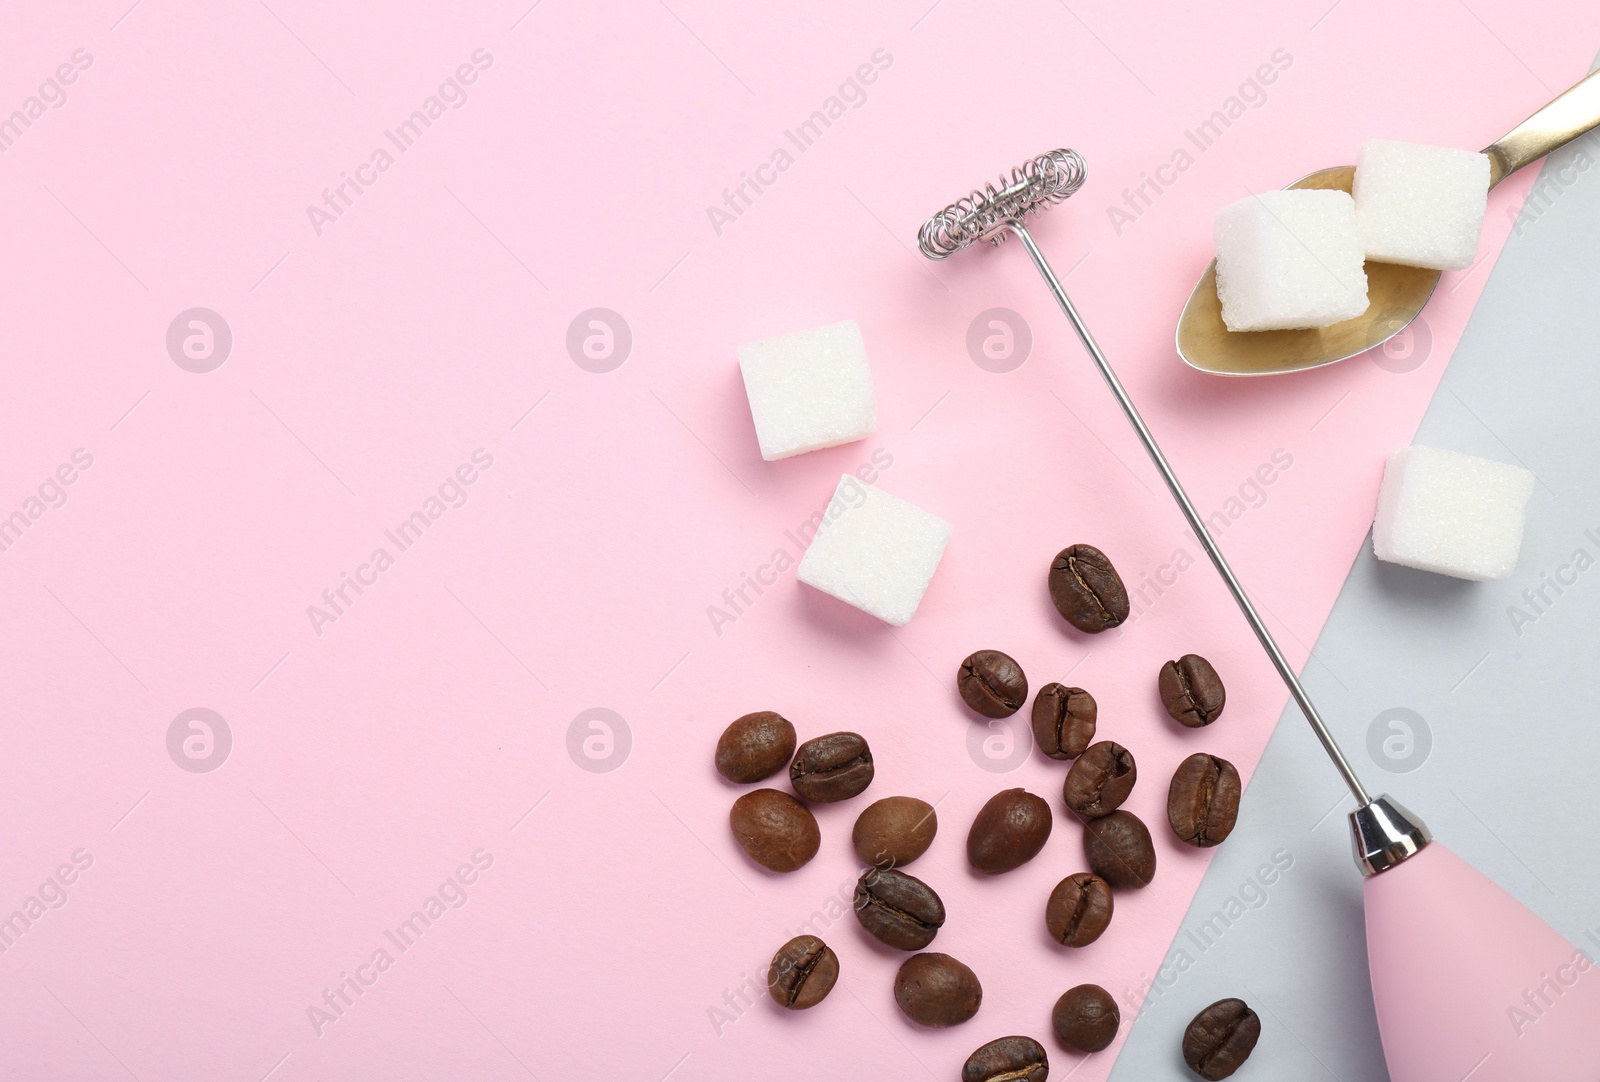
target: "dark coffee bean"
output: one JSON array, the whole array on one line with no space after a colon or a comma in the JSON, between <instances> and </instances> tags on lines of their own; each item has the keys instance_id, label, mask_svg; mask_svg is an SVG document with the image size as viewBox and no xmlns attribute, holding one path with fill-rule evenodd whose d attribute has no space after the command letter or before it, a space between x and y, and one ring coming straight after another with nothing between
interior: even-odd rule
<instances>
[{"instance_id":1,"label":"dark coffee bean","mask_svg":"<svg viewBox=\"0 0 1600 1082\"><path fill-rule=\"evenodd\" d=\"M1218 1001L1203 1009L1189 1024L1185 1031L1182 1046L1184 1061L1202 1078L1212 1082L1231 1076L1250 1055L1260 1035L1260 1022L1258 1017L1241 999L1229 998Z\"/></svg>"},{"instance_id":2,"label":"dark coffee bean","mask_svg":"<svg viewBox=\"0 0 1600 1082\"><path fill-rule=\"evenodd\" d=\"M973 710L986 717L1001 718L1012 715L1027 701L1028 685L1026 677L1018 663L1008 655L996 650L981 650L969 655L963 662L957 676L958 689L963 699Z\"/></svg>"},{"instance_id":3,"label":"dark coffee bean","mask_svg":"<svg viewBox=\"0 0 1600 1082\"><path fill-rule=\"evenodd\" d=\"M1237 769L1227 760L1204 753L1195 753L1182 762L1173 776L1169 789L1167 812L1172 829L1181 841L1197 847L1215 846L1226 838L1236 823L1243 785Z\"/></svg>"},{"instance_id":4,"label":"dark coffee bean","mask_svg":"<svg viewBox=\"0 0 1600 1082\"><path fill-rule=\"evenodd\" d=\"M729 725L718 740L715 758L716 769L728 780L737 783L751 783L765 779L782 769L794 754L796 742L795 729L790 722L775 712L762 711L744 715Z\"/></svg>"},{"instance_id":5,"label":"dark coffee bean","mask_svg":"<svg viewBox=\"0 0 1600 1082\"><path fill-rule=\"evenodd\" d=\"M1161 669L1158 682L1159 693L1164 706L1172 717L1187 727L1197 728L1209 725L1222 713L1225 703L1225 690L1220 678L1209 661L1197 654L1187 654L1176 661L1167 661Z\"/></svg>"},{"instance_id":6,"label":"dark coffee bean","mask_svg":"<svg viewBox=\"0 0 1600 1082\"><path fill-rule=\"evenodd\" d=\"M916 877L896 870L870 869L859 878L854 895L855 915L863 928L886 945L908 951L920 950L932 941L945 920L945 909L937 893Z\"/></svg>"},{"instance_id":7,"label":"dark coffee bean","mask_svg":"<svg viewBox=\"0 0 1600 1082\"><path fill-rule=\"evenodd\" d=\"M768 974L769 992L776 1003L788 1009L801 1010L814 1006L827 996L836 982L839 972L838 956L820 939L810 935L802 935L792 939L782 946L774 956Z\"/></svg>"},{"instance_id":8,"label":"dark coffee bean","mask_svg":"<svg viewBox=\"0 0 1600 1082\"><path fill-rule=\"evenodd\" d=\"M790 767L791 783L796 793L807 800L818 803L830 803L854 797L867 788L873 778L875 769L870 749L864 738L854 732L839 732L815 738L801 745Z\"/></svg>"},{"instance_id":9,"label":"dark coffee bean","mask_svg":"<svg viewBox=\"0 0 1600 1082\"><path fill-rule=\"evenodd\" d=\"M1156 868L1156 857L1150 833L1142 820L1128 810L1118 810L1106 816L1086 822L1083 833L1087 860L1092 871L1116 889L1129 889L1145 887L1153 878Z\"/></svg>"},{"instance_id":10,"label":"dark coffee bean","mask_svg":"<svg viewBox=\"0 0 1600 1082\"><path fill-rule=\"evenodd\" d=\"M820 845L820 830L811 811L789 794L768 787L744 794L735 801L730 813L730 825L738 843L752 860L773 871L786 872L800 868L816 854Z\"/></svg>"},{"instance_id":11,"label":"dark coffee bean","mask_svg":"<svg viewBox=\"0 0 1600 1082\"><path fill-rule=\"evenodd\" d=\"M963 1082L1046 1082L1049 1072L1048 1059L1045 1049L1034 1039L1022 1036L1009 1036L987 1043L972 1053L963 1066L961 1078Z\"/></svg>"},{"instance_id":12,"label":"dark coffee bean","mask_svg":"<svg viewBox=\"0 0 1600 1082\"><path fill-rule=\"evenodd\" d=\"M1087 691L1053 682L1044 686L1035 697L1032 713L1032 726L1036 744L1046 756L1066 761L1080 756L1092 741L1096 731L1097 703Z\"/></svg>"},{"instance_id":13,"label":"dark coffee bean","mask_svg":"<svg viewBox=\"0 0 1600 1082\"><path fill-rule=\"evenodd\" d=\"M973 869L988 874L997 874L1009 871L1027 862L1039 853L1049 836L1052 826L1051 812L1045 800L1020 788L1002 791L987 801L974 819L967 842L968 859Z\"/></svg>"},{"instance_id":14,"label":"dark coffee bean","mask_svg":"<svg viewBox=\"0 0 1600 1082\"><path fill-rule=\"evenodd\" d=\"M1062 550L1052 562L1048 578L1049 591L1054 605L1064 618L1081 632L1097 633L1119 625L1127 619L1130 610L1128 596L1122 580L1108 558L1099 549L1079 543Z\"/></svg>"},{"instance_id":15,"label":"dark coffee bean","mask_svg":"<svg viewBox=\"0 0 1600 1082\"><path fill-rule=\"evenodd\" d=\"M1065 946L1082 947L1097 940L1107 928L1113 916L1114 906L1112 888L1103 878L1091 873L1081 872L1065 878L1052 891L1046 906L1046 924L1052 938Z\"/></svg>"},{"instance_id":16,"label":"dark coffee bean","mask_svg":"<svg viewBox=\"0 0 1600 1082\"><path fill-rule=\"evenodd\" d=\"M1067 807L1084 820L1098 818L1116 810L1128 797L1137 779L1136 763L1131 753L1113 741L1102 741L1087 748L1071 767L1064 782L1063 795Z\"/></svg>"},{"instance_id":17,"label":"dark coffee bean","mask_svg":"<svg viewBox=\"0 0 1600 1082\"><path fill-rule=\"evenodd\" d=\"M907 1018L924 1026L949 1027L969 1020L978 1011L982 998L982 985L970 968L948 955L936 952L925 952L907 959L900 967L893 986L896 1002Z\"/></svg>"},{"instance_id":18,"label":"dark coffee bean","mask_svg":"<svg viewBox=\"0 0 1600 1082\"><path fill-rule=\"evenodd\" d=\"M868 806L857 819L853 829L852 840L856 854L863 863L883 868L903 866L915 860L927 850L937 832L937 818L933 806L914 797L896 796L879 800Z\"/></svg>"},{"instance_id":19,"label":"dark coffee bean","mask_svg":"<svg viewBox=\"0 0 1600 1082\"><path fill-rule=\"evenodd\" d=\"M1070 1049L1085 1053L1099 1052L1109 1046L1115 1038L1120 1024L1120 1011L1114 999L1104 988L1093 984L1083 984L1070 989L1059 998L1052 1011L1052 1024L1057 1040Z\"/></svg>"}]
</instances>

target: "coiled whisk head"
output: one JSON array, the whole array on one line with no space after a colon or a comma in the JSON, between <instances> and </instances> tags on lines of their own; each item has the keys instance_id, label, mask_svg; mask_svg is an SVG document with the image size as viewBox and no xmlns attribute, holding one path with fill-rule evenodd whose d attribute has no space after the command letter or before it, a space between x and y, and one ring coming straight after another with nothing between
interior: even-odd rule
<instances>
[{"instance_id":1,"label":"coiled whisk head","mask_svg":"<svg viewBox=\"0 0 1600 1082\"><path fill-rule=\"evenodd\" d=\"M1058 149L1039 156L1012 170L1009 178L1002 173L997 184L987 184L940 211L921 226L918 237L919 249L929 259L940 260L984 239L999 244L1012 224L1020 224L1026 217L1061 202L1076 192L1084 182L1087 167L1078 152L1068 149Z\"/></svg>"}]
</instances>

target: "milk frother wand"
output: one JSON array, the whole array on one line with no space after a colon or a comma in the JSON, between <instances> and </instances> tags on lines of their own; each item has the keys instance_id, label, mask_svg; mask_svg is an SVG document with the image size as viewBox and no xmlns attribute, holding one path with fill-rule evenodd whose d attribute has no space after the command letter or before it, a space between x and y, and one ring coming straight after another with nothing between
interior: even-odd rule
<instances>
[{"instance_id":1,"label":"milk frother wand","mask_svg":"<svg viewBox=\"0 0 1600 1082\"><path fill-rule=\"evenodd\" d=\"M1359 806L1349 815L1355 860L1363 875L1369 965L1380 1030L1392 1082L1523 1082L1600 1082L1600 976L1586 957L1508 894L1435 841L1422 821L1387 796L1370 796L1223 555L1135 406L1025 225L1026 218L1064 201L1082 186L1087 171L1079 153L1060 148L1039 156L953 203L924 223L917 238L922 255L938 261L982 241L1000 244L1009 233L1019 239L1128 420L1254 633Z\"/></svg>"}]
</instances>

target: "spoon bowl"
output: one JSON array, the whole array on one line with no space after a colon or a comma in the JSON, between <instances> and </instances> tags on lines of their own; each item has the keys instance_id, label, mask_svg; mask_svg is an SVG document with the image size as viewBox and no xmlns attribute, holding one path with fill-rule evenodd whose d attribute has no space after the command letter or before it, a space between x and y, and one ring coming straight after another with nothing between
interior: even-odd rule
<instances>
[{"instance_id":1,"label":"spoon bowl","mask_svg":"<svg viewBox=\"0 0 1600 1082\"><path fill-rule=\"evenodd\" d=\"M1431 297L1442 275L1436 270L1367 261L1369 305L1363 315L1322 328L1244 332L1230 332L1222 320L1213 260L1199 279L1179 317L1175 341L1178 354L1190 367L1213 374L1235 376L1273 375L1319 367L1365 353L1401 332L1414 320ZM1600 71L1585 78L1482 152L1490 158L1490 189L1516 171L1600 124L1600 75ZM1352 192L1354 166L1337 166L1312 173L1287 186L1292 189L1327 189Z\"/></svg>"},{"instance_id":2,"label":"spoon bowl","mask_svg":"<svg viewBox=\"0 0 1600 1082\"><path fill-rule=\"evenodd\" d=\"M1369 306L1361 316L1322 328L1232 333L1223 322L1213 260L1192 292L1180 316L1177 334L1177 351L1190 366L1210 373L1228 375L1261 375L1302 370L1340 361L1374 348L1403 330L1420 312L1437 286L1441 271L1370 261L1365 264L1368 283ZM1355 167L1341 166L1317 171L1287 186L1292 189L1329 189L1351 192Z\"/></svg>"}]
</instances>

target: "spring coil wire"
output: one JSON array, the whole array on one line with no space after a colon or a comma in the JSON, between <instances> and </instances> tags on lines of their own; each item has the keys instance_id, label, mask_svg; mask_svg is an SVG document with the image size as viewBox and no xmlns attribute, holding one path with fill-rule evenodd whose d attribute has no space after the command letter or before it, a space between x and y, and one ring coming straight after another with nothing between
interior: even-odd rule
<instances>
[{"instance_id":1,"label":"spring coil wire","mask_svg":"<svg viewBox=\"0 0 1600 1082\"><path fill-rule=\"evenodd\" d=\"M984 239L998 244L1004 240L1010 225L1067 199L1083 185L1087 170L1081 155L1070 149L1058 149L1039 156L1012 170L1009 179L1002 173L997 184L988 184L945 208L925 222L918 234L919 249L929 259L943 259Z\"/></svg>"}]
</instances>

